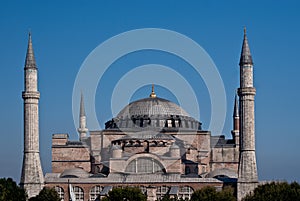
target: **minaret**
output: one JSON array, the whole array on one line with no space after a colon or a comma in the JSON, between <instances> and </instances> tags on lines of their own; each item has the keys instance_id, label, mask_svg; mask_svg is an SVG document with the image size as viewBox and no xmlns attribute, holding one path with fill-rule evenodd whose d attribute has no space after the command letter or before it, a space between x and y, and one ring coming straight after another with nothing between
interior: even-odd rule
<instances>
[{"instance_id":1,"label":"minaret","mask_svg":"<svg viewBox=\"0 0 300 201\"><path fill-rule=\"evenodd\" d=\"M233 139L234 139L236 145L239 146L240 142L239 134L240 132L240 122L239 111L239 107L237 95L235 95L234 109L233 112L233 130L231 131Z\"/></svg>"},{"instance_id":2,"label":"minaret","mask_svg":"<svg viewBox=\"0 0 300 201\"><path fill-rule=\"evenodd\" d=\"M26 58L24 70L25 72L25 88L22 94L22 97L24 101L24 147L23 162L21 180L20 184L27 192L29 198L37 195L44 186L44 179L40 161L39 148L39 102L40 94L37 87L38 83L37 67L36 64L32 44L31 34L29 32L29 38Z\"/></svg>"},{"instance_id":3,"label":"minaret","mask_svg":"<svg viewBox=\"0 0 300 201\"><path fill-rule=\"evenodd\" d=\"M255 151L255 124L254 103L254 99L256 92L256 90L253 85L253 64L252 57L250 51L246 34L246 29L244 29L244 37L240 61L240 88L238 89L238 93L240 100L240 130L241 138L238 176L238 180L237 189L238 193L237 197L239 201L249 193L257 187L258 181L256 160Z\"/></svg>"},{"instance_id":4,"label":"minaret","mask_svg":"<svg viewBox=\"0 0 300 201\"><path fill-rule=\"evenodd\" d=\"M84 105L84 100L82 92L81 94L80 108L79 121L79 126L78 130L80 139L80 141L82 141L84 137L85 138L88 131L88 129L86 127L86 117Z\"/></svg>"}]
</instances>

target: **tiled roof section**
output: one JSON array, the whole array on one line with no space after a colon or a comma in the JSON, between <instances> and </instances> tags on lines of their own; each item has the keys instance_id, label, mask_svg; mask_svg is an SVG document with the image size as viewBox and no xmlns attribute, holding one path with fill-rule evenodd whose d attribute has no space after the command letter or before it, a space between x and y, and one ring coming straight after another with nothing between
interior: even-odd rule
<instances>
[{"instance_id":1,"label":"tiled roof section","mask_svg":"<svg viewBox=\"0 0 300 201\"><path fill-rule=\"evenodd\" d=\"M250 51L249 44L248 46L248 41L246 33L246 29L244 27L244 36L242 48L241 54L240 61L239 65L241 66L246 65L253 65L253 62L252 57Z\"/></svg>"},{"instance_id":2,"label":"tiled roof section","mask_svg":"<svg viewBox=\"0 0 300 201\"><path fill-rule=\"evenodd\" d=\"M117 116L118 118L136 116L142 115L141 116L145 115L149 116L164 115L169 115L167 116L173 115L186 116L190 116L186 111L181 108L181 107L174 103L165 99L160 98L156 97L151 97L153 98L147 98L135 101L126 106Z\"/></svg>"},{"instance_id":3,"label":"tiled roof section","mask_svg":"<svg viewBox=\"0 0 300 201\"><path fill-rule=\"evenodd\" d=\"M87 178L86 177L78 178L59 178L60 174L54 173L47 173L45 176L45 181L46 183L57 182L65 182L67 183L69 179L71 181L69 182L73 182L96 183L111 184L118 183L116 184L131 183L160 183L164 182L169 183L200 183L198 182L205 183L218 183L222 184L223 182L217 179L213 178L188 177L183 177L182 178L180 174L125 174L111 173L108 177L98 178L91 177Z\"/></svg>"}]
</instances>

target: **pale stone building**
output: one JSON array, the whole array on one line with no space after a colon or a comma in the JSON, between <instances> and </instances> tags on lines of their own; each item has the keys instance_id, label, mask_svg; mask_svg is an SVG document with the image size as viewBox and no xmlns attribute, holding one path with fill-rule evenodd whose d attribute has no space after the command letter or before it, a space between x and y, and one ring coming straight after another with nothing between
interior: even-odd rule
<instances>
[{"instance_id":1,"label":"pale stone building","mask_svg":"<svg viewBox=\"0 0 300 201\"><path fill-rule=\"evenodd\" d=\"M104 130L88 131L87 124L88 116L85 115L83 96L81 98L80 110L79 139L75 141L70 140L68 133L52 134L52 173L47 173L43 179L40 165L38 150L38 109L27 106L28 97L25 90L23 97L25 101L25 114L29 111L35 114L31 116L25 115L25 126L24 161L21 182L26 190L30 192L29 196L35 195L43 186L54 187L58 192L62 200L69 200L69 184L72 184L77 200L91 201L106 195L114 187L134 186L140 188L147 196L148 200L158 200L167 194L181 198L189 199L194 191L205 186L212 186L219 189L228 184L237 186L239 200L248 192L254 189L257 183L257 175L255 153L254 128L254 100L255 90L253 86L253 64L245 32L240 63L240 76L241 84L238 90L239 100L236 96L234 104L232 138L227 140L224 136L216 136L209 131L203 130L200 122L189 115L184 109L172 102L156 95L153 86L150 96L130 103L121 110L117 116L106 122ZM37 68L33 69L35 73L32 79L28 79L27 59L25 69L26 80L25 85L37 85ZM31 62L35 64L30 36L27 57L31 56ZM39 95L36 87L28 91ZM35 95L33 104L37 105L39 96ZM35 130L27 132L26 125ZM30 178L36 179L32 182L25 179ZM35 157L27 158L32 152ZM34 147L28 151L28 144ZM30 136L28 133L33 132Z\"/></svg>"}]
</instances>

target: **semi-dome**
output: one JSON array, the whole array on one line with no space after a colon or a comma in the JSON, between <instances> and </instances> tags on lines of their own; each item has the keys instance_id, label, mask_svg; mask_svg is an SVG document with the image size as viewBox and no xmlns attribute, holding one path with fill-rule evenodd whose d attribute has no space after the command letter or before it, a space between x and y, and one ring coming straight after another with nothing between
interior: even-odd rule
<instances>
[{"instance_id":1,"label":"semi-dome","mask_svg":"<svg viewBox=\"0 0 300 201\"><path fill-rule=\"evenodd\" d=\"M120 111L116 117L106 123L105 126L106 129L122 128L122 129L127 128L131 129L134 128L181 128L197 130L201 130L201 123L196 120L189 115L185 110L175 103L165 99L157 97L154 91L154 87L152 87L152 91L150 97L142 99L132 102L127 105Z\"/></svg>"}]
</instances>

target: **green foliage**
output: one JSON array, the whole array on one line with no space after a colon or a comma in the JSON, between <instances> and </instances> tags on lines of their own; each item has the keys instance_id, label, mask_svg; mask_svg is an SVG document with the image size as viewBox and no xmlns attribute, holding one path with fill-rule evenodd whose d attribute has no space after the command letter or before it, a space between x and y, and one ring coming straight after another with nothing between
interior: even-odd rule
<instances>
[{"instance_id":1,"label":"green foliage","mask_svg":"<svg viewBox=\"0 0 300 201\"><path fill-rule=\"evenodd\" d=\"M143 194L139 188L130 187L126 187L124 188L113 188L113 190L108 193L108 197L103 198L102 201L146 201L147 199L147 197Z\"/></svg>"},{"instance_id":2,"label":"green foliage","mask_svg":"<svg viewBox=\"0 0 300 201\"><path fill-rule=\"evenodd\" d=\"M213 187L206 187L199 190L197 190L192 194L191 201L235 201L236 199L234 195L234 190L231 188L230 187L226 188L219 192Z\"/></svg>"},{"instance_id":3,"label":"green foliage","mask_svg":"<svg viewBox=\"0 0 300 201\"><path fill-rule=\"evenodd\" d=\"M15 181L14 181L10 178L1 178L0 181L0 201L26 201L26 192L17 185Z\"/></svg>"},{"instance_id":4,"label":"green foliage","mask_svg":"<svg viewBox=\"0 0 300 201\"><path fill-rule=\"evenodd\" d=\"M29 201L60 201L60 200L59 196L54 188L50 188L44 187L37 196L30 198Z\"/></svg>"},{"instance_id":5,"label":"green foliage","mask_svg":"<svg viewBox=\"0 0 300 201\"><path fill-rule=\"evenodd\" d=\"M294 201L300 201L300 185L296 182L289 184L286 182L273 182L271 183L270 183L258 186L254 191L254 192L244 198L243 201Z\"/></svg>"}]
</instances>

